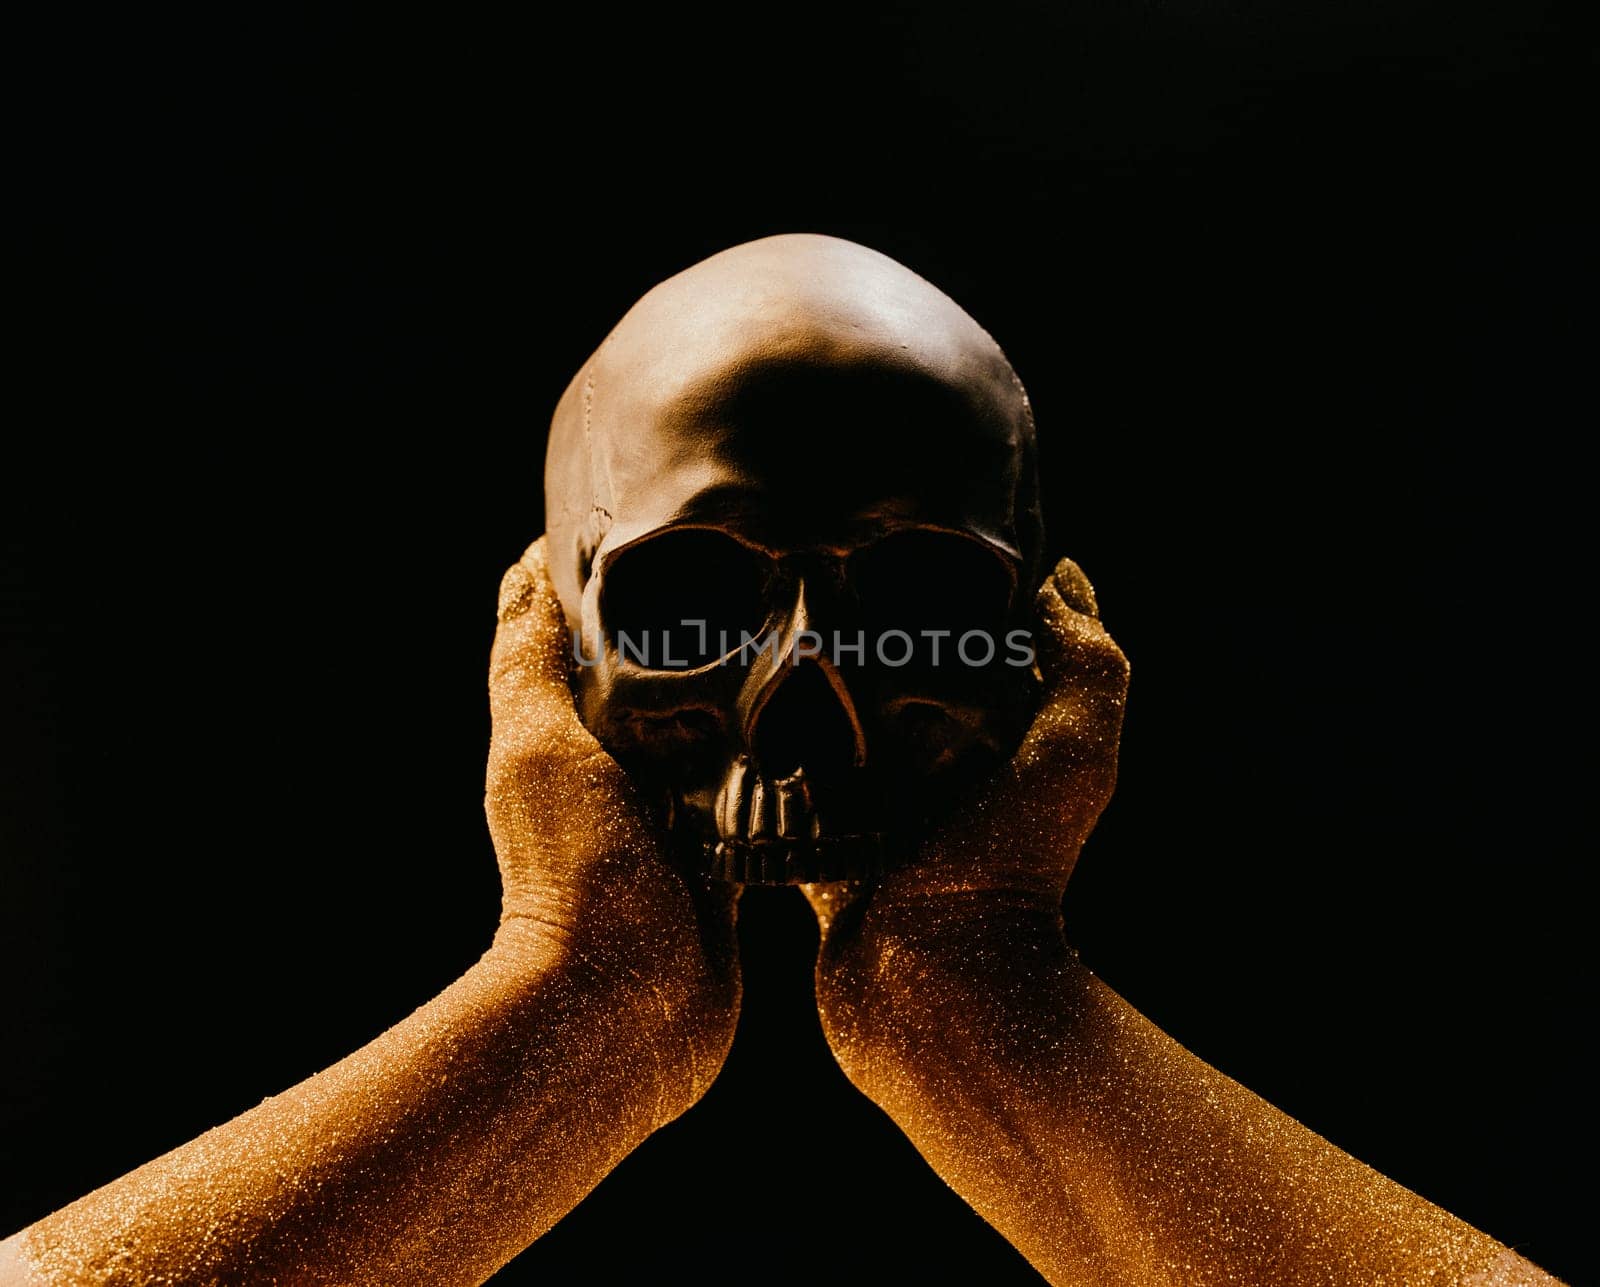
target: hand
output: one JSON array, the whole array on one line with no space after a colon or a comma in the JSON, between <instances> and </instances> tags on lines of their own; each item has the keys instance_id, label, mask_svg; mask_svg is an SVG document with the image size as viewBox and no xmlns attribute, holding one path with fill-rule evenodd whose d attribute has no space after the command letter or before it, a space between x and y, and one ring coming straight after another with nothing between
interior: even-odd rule
<instances>
[{"instance_id":1,"label":"hand","mask_svg":"<svg viewBox=\"0 0 1600 1287\"><path fill-rule=\"evenodd\" d=\"M736 889L679 872L667 863L629 778L577 717L568 677L569 634L547 570L545 542L541 537L501 580L498 628L491 658L490 692L493 724L485 807L504 886L498 948L539 963L555 957L574 960L592 973L595 987L615 990L620 1008L635 1005L664 1011L685 1040L692 1070L691 1101L709 1084L731 1045L739 997L738 957L734 929Z\"/></svg>"},{"instance_id":2,"label":"hand","mask_svg":"<svg viewBox=\"0 0 1600 1287\"><path fill-rule=\"evenodd\" d=\"M874 890L818 886L809 891L824 926L817 971L819 1009L829 1044L844 1071L903 1131L936 1172L1052 1283L1554 1283L1547 1275L1487 1237L1334 1147L1183 1049L1079 963L1061 935L1060 901L1078 852L1111 795L1127 680L1127 662L1100 624L1092 590L1075 565L1063 561L1037 598L1039 664L1047 687L1043 705L1012 761L930 836L918 862L891 874Z\"/></svg>"},{"instance_id":3,"label":"hand","mask_svg":"<svg viewBox=\"0 0 1600 1287\"><path fill-rule=\"evenodd\" d=\"M738 1002L732 895L688 880L664 863L623 772L579 723L566 677L568 633L548 579L542 540L504 576L490 680L493 727L485 805L503 879L503 916L491 951L436 997L347 1058L0 1243L0 1280L44 1283L157 1282L481 1283L564 1215L641 1140L686 1109L710 1083L731 1044Z\"/></svg>"},{"instance_id":4,"label":"hand","mask_svg":"<svg viewBox=\"0 0 1600 1287\"><path fill-rule=\"evenodd\" d=\"M927 837L914 863L886 875L874 889L846 883L806 887L823 932L817 970L818 1001L825 1032L843 1062L878 1000L891 1002L931 953L943 956L942 966L969 977L974 988L1006 986L1006 971L1026 970L1063 952L1060 904L1078 854L1113 791L1128 678L1128 661L1100 623L1093 588L1076 564L1064 558L1037 594L1035 642L1046 691L1039 711L1014 756Z\"/></svg>"}]
</instances>

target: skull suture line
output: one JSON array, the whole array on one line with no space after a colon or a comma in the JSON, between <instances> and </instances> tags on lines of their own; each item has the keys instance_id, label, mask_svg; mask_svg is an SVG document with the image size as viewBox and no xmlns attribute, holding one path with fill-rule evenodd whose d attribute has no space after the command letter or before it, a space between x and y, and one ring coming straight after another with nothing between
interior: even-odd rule
<instances>
[{"instance_id":1,"label":"skull suture line","mask_svg":"<svg viewBox=\"0 0 1600 1287\"><path fill-rule=\"evenodd\" d=\"M1023 388L997 344L947 296L893 260L848 241L790 234L728 249L655 287L630 310L568 386L553 417L544 484L552 576L574 637L576 697L583 721L658 802L677 847L706 873L760 884L866 877L900 855L937 806L1016 747L1034 699L1036 676L1005 639L1027 623L1042 548L1032 418Z\"/></svg>"}]
</instances>

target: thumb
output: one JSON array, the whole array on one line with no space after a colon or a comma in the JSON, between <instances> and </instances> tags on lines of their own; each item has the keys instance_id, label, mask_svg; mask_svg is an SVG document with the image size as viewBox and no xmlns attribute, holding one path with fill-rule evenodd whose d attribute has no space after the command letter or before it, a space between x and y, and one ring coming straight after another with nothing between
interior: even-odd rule
<instances>
[{"instance_id":1,"label":"thumb","mask_svg":"<svg viewBox=\"0 0 1600 1287\"><path fill-rule=\"evenodd\" d=\"M567 659L570 637L561 605L549 576L545 537L540 537L504 575L499 591L498 622L490 662L491 707L496 717L513 706L524 709L531 705L550 708L552 713L574 714Z\"/></svg>"},{"instance_id":2,"label":"thumb","mask_svg":"<svg viewBox=\"0 0 1600 1287\"><path fill-rule=\"evenodd\" d=\"M1045 683L1044 707L1063 700L1079 701L1087 690L1120 703L1127 689L1128 660L1099 620L1099 607L1092 584L1075 561L1063 557L1035 597L1035 613L1039 629L1037 639L1038 664Z\"/></svg>"}]
</instances>

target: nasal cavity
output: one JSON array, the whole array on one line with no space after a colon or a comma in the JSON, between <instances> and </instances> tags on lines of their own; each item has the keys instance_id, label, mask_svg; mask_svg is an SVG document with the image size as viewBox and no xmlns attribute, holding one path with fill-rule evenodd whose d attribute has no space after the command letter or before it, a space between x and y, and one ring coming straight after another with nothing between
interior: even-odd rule
<instances>
[{"instance_id":1,"label":"nasal cavity","mask_svg":"<svg viewBox=\"0 0 1600 1287\"><path fill-rule=\"evenodd\" d=\"M855 764L856 736L849 714L821 668L813 662L803 661L787 673L759 712L752 745L757 768L766 777L784 777L803 767L814 777L843 771Z\"/></svg>"}]
</instances>

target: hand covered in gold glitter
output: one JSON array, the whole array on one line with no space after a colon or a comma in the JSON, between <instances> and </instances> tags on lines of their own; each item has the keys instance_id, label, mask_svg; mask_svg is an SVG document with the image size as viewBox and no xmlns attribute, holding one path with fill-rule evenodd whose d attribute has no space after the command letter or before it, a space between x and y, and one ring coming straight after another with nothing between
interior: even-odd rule
<instances>
[{"instance_id":1,"label":"hand covered in gold glitter","mask_svg":"<svg viewBox=\"0 0 1600 1287\"><path fill-rule=\"evenodd\" d=\"M1531 1287L1556 1281L1497 1242L1347 1155L1186 1051L1095 976L1065 944L1059 905L1075 859L1113 790L1128 671L1126 659L1100 624L1090 583L1065 560L1037 596L1037 649L1046 691L1042 707L1012 760L930 835L917 862L889 874L876 888L808 887L823 930L816 989L824 1032L843 1070L902 1130L939 1175L1054 1284L1293 1283L1460 1283Z\"/></svg>"},{"instance_id":2,"label":"hand covered in gold glitter","mask_svg":"<svg viewBox=\"0 0 1600 1287\"><path fill-rule=\"evenodd\" d=\"M489 681L493 727L485 805L504 885L501 925L489 950L442 993L346 1058L0 1242L0 1283L36 1287L80 1287L111 1282L481 1283L554 1224L644 1139L688 1108L710 1084L732 1043L739 994L731 890L711 891L663 863L626 778L577 719L566 675L567 630L547 573L541 540L504 577Z\"/></svg>"},{"instance_id":3,"label":"hand covered in gold glitter","mask_svg":"<svg viewBox=\"0 0 1600 1287\"><path fill-rule=\"evenodd\" d=\"M738 965L733 926L736 892L684 874L667 864L626 773L578 720L568 678L569 635L547 568L543 537L508 570L502 581L490 680L493 725L485 808L503 882L501 941L530 939L542 950L556 949L577 957L596 974L601 985L636 992L643 986L692 1026L695 1048L710 1051L717 1065L731 1040L738 1002Z\"/></svg>"},{"instance_id":4,"label":"hand covered in gold glitter","mask_svg":"<svg viewBox=\"0 0 1600 1287\"><path fill-rule=\"evenodd\" d=\"M1000 950L1029 938L1059 936L1061 899L1079 852L1113 791L1128 678L1128 661L1099 621L1093 587L1075 563L1064 558L1036 595L1034 641L1046 689L1040 709L1014 756L931 833L912 864L890 873L873 889L844 884L809 886L806 891L821 921L823 940L818 966L818 994L824 1026L832 1041L845 1014L871 984L885 944L911 940L925 950L982 948L1007 959L1016 953Z\"/></svg>"}]
</instances>

